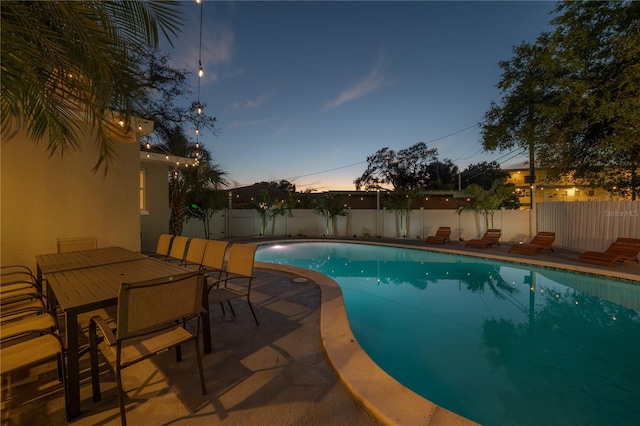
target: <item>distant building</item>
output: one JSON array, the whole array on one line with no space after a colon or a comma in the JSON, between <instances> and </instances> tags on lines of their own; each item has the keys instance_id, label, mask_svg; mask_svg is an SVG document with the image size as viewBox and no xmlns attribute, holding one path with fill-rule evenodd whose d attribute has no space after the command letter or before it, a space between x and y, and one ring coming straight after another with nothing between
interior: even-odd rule
<instances>
[{"instance_id":1,"label":"distant building","mask_svg":"<svg viewBox=\"0 0 640 426\"><path fill-rule=\"evenodd\" d=\"M535 169L536 181L536 188L535 199L536 203L555 201L562 201L566 202L575 201L600 201L619 200L620 198L611 194L603 188L594 188L589 186L581 185L569 180L562 180L558 181L547 178L547 173L545 169ZM519 195L521 206L526 209L531 203L530 198L531 192L529 176L530 172L528 163L520 163L511 166L507 166L503 169L510 173L510 178L506 181L515 185L516 191Z\"/></svg>"}]
</instances>

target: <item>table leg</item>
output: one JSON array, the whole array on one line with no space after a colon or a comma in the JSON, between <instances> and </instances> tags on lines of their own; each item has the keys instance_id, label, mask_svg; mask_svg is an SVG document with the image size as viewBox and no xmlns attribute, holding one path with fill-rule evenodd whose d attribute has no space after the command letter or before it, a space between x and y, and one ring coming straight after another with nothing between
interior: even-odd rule
<instances>
[{"instance_id":1,"label":"table leg","mask_svg":"<svg viewBox=\"0 0 640 426\"><path fill-rule=\"evenodd\" d=\"M42 275L42 271L39 264L37 264L36 274L36 278L37 284L40 288L40 289L44 289Z\"/></svg>"},{"instance_id":2,"label":"table leg","mask_svg":"<svg viewBox=\"0 0 640 426\"><path fill-rule=\"evenodd\" d=\"M80 414L80 380L78 330L77 313L66 311L65 317L67 344L67 382L68 390L69 418L72 419L76 417Z\"/></svg>"}]
</instances>

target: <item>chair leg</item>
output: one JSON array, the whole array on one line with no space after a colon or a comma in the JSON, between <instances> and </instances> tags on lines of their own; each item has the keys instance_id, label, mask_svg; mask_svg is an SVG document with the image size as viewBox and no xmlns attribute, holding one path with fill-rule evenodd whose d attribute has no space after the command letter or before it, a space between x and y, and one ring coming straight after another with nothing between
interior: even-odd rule
<instances>
[{"instance_id":1,"label":"chair leg","mask_svg":"<svg viewBox=\"0 0 640 426\"><path fill-rule=\"evenodd\" d=\"M99 381L98 352L97 345L98 347L97 331L97 327L94 321L90 321L89 328L89 349L90 355L91 375L93 399L94 402L97 402L101 400L101 396L100 385Z\"/></svg>"},{"instance_id":2,"label":"chair leg","mask_svg":"<svg viewBox=\"0 0 640 426\"><path fill-rule=\"evenodd\" d=\"M120 410L121 418L121 422L122 426L126 426L126 419L124 399L124 390L122 384L121 371L121 367L117 364L116 371L116 379L118 390L118 398Z\"/></svg>"},{"instance_id":3,"label":"chair leg","mask_svg":"<svg viewBox=\"0 0 640 426\"><path fill-rule=\"evenodd\" d=\"M69 392L67 380L67 370L64 355L63 353L59 358L60 371L59 373L62 377L62 381L64 392L65 414L67 423L71 421L71 408L69 402ZM61 348L62 352L65 349Z\"/></svg>"},{"instance_id":4,"label":"chair leg","mask_svg":"<svg viewBox=\"0 0 640 426\"><path fill-rule=\"evenodd\" d=\"M259 326L259 322L258 321L254 310L251 303L247 297L247 301L252 314L254 319L257 326Z\"/></svg>"},{"instance_id":5,"label":"chair leg","mask_svg":"<svg viewBox=\"0 0 640 426\"><path fill-rule=\"evenodd\" d=\"M233 316L235 317L236 315L234 311L230 300L227 301L227 302L231 311Z\"/></svg>"},{"instance_id":6,"label":"chair leg","mask_svg":"<svg viewBox=\"0 0 640 426\"><path fill-rule=\"evenodd\" d=\"M204 377L204 373L202 361L201 354L199 346L199 339L200 338L196 337L195 342L196 354L199 371L200 377L201 382L202 394L205 395L207 394L205 381Z\"/></svg>"}]
</instances>

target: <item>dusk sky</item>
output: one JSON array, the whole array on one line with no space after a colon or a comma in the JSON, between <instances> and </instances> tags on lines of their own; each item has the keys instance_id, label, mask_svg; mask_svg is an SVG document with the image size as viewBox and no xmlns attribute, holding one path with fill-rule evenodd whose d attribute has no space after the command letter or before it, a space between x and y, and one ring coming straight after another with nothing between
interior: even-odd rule
<instances>
[{"instance_id":1,"label":"dusk sky","mask_svg":"<svg viewBox=\"0 0 640 426\"><path fill-rule=\"evenodd\" d=\"M500 95L496 85L502 76L497 62L512 58L512 47L524 41L533 42L540 33L548 30L555 2L457 2L221 2L205 1L203 7L202 61L205 74L201 82L200 101L207 104L207 113L218 118L219 135L201 134L200 139L226 173L233 187L250 185L256 182L286 179L295 184L298 191L354 190L353 181L365 171L367 157L384 147L400 150L422 141L438 149L439 160L450 159L462 170L472 163L496 160L504 166L523 161L526 156L482 151L479 125L492 100L498 102ZM196 101L199 38L200 6L191 0L182 6L189 20L173 49L166 49L175 67L193 70L190 80Z\"/></svg>"}]
</instances>

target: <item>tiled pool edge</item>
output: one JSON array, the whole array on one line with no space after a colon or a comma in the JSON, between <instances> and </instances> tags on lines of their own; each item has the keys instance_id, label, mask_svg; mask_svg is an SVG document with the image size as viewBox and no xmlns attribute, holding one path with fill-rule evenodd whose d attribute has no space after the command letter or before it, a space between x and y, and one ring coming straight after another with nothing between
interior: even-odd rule
<instances>
[{"instance_id":1,"label":"tiled pool edge","mask_svg":"<svg viewBox=\"0 0 640 426\"><path fill-rule=\"evenodd\" d=\"M351 332L340 287L334 280L318 272L292 266L260 262L256 262L256 268L278 271L296 275L312 280L321 289L320 331L324 350L330 363L344 384L354 397L359 402L379 420L385 424L442 426L475 425L476 423L437 405L415 393L391 377L376 364L372 360L361 347Z\"/></svg>"}]
</instances>

